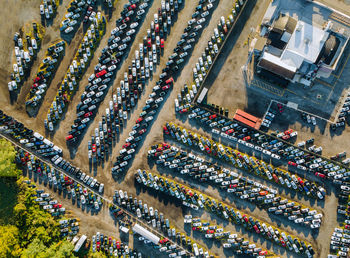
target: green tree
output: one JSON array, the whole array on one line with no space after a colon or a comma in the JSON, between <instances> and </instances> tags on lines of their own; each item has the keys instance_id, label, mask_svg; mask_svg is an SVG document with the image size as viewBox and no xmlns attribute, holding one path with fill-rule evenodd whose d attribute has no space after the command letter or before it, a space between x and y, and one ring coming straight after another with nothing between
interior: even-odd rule
<instances>
[{"instance_id":1,"label":"green tree","mask_svg":"<svg viewBox=\"0 0 350 258\"><path fill-rule=\"evenodd\" d=\"M58 258L75 257L75 256L72 252L74 245L70 242L66 240L55 243L53 243L47 250L44 256L44 257L51 258Z\"/></svg>"},{"instance_id":2,"label":"green tree","mask_svg":"<svg viewBox=\"0 0 350 258\"><path fill-rule=\"evenodd\" d=\"M0 244L1 242L0 249L0 257L19 257L22 250L20 246L19 235L19 231L17 227L12 225L8 225L6 226L0 226Z\"/></svg>"},{"instance_id":3,"label":"green tree","mask_svg":"<svg viewBox=\"0 0 350 258\"><path fill-rule=\"evenodd\" d=\"M93 258L105 258L107 257L104 253L100 252L95 252L94 254L91 250L91 252L89 252L88 257Z\"/></svg>"},{"instance_id":4,"label":"green tree","mask_svg":"<svg viewBox=\"0 0 350 258\"><path fill-rule=\"evenodd\" d=\"M25 250L23 250L21 257L25 257L23 258L30 257L41 257L43 256L41 255L45 253L47 248L43 243L42 241L37 238L31 242Z\"/></svg>"},{"instance_id":5,"label":"green tree","mask_svg":"<svg viewBox=\"0 0 350 258\"><path fill-rule=\"evenodd\" d=\"M15 177L19 176L20 172L14 162L16 154L16 152L14 146L8 141L2 138L0 140L0 177Z\"/></svg>"}]
</instances>

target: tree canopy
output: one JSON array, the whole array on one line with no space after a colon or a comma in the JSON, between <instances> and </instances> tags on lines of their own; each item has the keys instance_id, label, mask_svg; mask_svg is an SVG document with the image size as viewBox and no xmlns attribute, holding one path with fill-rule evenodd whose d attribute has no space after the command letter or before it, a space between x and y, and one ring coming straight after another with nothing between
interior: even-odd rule
<instances>
[{"instance_id":1,"label":"tree canopy","mask_svg":"<svg viewBox=\"0 0 350 258\"><path fill-rule=\"evenodd\" d=\"M34 198L36 191L26 183L23 182L23 177L20 177L17 181L13 180L19 177L20 172L15 163L16 150L11 143L4 139L0 139L0 177L2 180L0 185L2 188L0 192L0 208L4 208L1 214L11 218L0 220L0 223L5 224L0 226L0 257L19 257L56 258L75 257L72 251L74 247L73 244L66 240L62 240L60 236L60 229L59 224L53 216L39 207Z\"/></svg>"},{"instance_id":2,"label":"tree canopy","mask_svg":"<svg viewBox=\"0 0 350 258\"><path fill-rule=\"evenodd\" d=\"M2 138L0 138L0 177L16 177L18 176L20 172L17 168L16 164L14 162L16 154L16 152L14 146L8 141Z\"/></svg>"},{"instance_id":3,"label":"tree canopy","mask_svg":"<svg viewBox=\"0 0 350 258\"><path fill-rule=\"evenodd\" d=\"M17 182L17 203L13 209L13 215L12 224L0 226L0 240L2 244L0 246L0 257L27 257L52 258L75 257L72 252L74 245L66 240L61 240L60 235L59 223L50 214L39 208L34 199L35 190L23 182L23 178L20 178Z\"/></svg>"}]
</instances>

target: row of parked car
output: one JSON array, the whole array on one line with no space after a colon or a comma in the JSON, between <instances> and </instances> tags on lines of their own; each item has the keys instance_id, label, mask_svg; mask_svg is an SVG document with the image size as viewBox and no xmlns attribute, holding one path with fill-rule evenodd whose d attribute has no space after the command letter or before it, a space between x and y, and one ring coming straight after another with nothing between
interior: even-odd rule
<instances>
[{"instance_id":1,"label":"row of parked car","mask_svg":"<svg viewBox=\"0 0 350 258\"><path fill-rule=\"evenodd\" d=\"M14 45L15 43L14 52L16 61L13 65L13 71L11 74L11 79L8 83L8 88L9 92L19 92L19 91L25 80L25 79L29 74L30 70L40 48L43 28L42 25L33 22L31 29L22 35L17 32L14 36Z\"/></svg>"},{"instance_id":2,"label":"row of parked car","mask_svg":"<svg viewBox=\"0 0 350 258\"><path fill-rule=\"evenodd\" d=\"M283 170L254 157L247 154L244 154L238 151L206 137L198 134L172 123L167 123L163 129L165 134L170 136L181 143L195 147L202 152L213 156L233 165L238 168L253 173L258 176L287 188L299 191L307 196L320 199L324 199L326 193L324 188L314 183L300 177L296 174Z\"/></svg>"},{"instance_id":3,"label":"row of parked car","mask_svg":"<svg viewBox=\"0 0 350 258\"><path fill-rule=\"evenodd\" d=\"M23 182L27 183L29 187L36 189L35 192L31 197L33 201L39 205L43 210L49 213L57 220L65 216L66 210L58 201L50 196L50 194L41 189L37 189L35 184L31 183L31 180L23 180ZM79 223L74 217L70 219L63 219L59 220L60 233L60 237L69 237L69 239L78 234L79 230Z\"/></svg>"},{"instance_id":4,"label":"row of parked car","mask_svg":"<svg viewBox=\"0 0 350 258\"><path fill-rule=\"evenodd\" d=\"M155 71L164 47L164 41L166 40L166 36L170 28L173 24L172 20L179 10L177 0L171 5L166 1L164 5L164 10L161 9L156 13L147 34L144 38L143 43L139 43L139 50L135 50L135 55L132 61L132 65L128 67L128 71L124 73L124 79L120 83L120 87L116 88L117 94L113 95L113 101L111 100L105 114L107 118L107 123L108 127L105 131L115 132L116 129L119 135L120 130L125 124L128 117L136 105L148 81L152 76L154 71ZM111 144L111 138L107 141L104 147L102 141L101 145L97 141L97 155L99 151L99 145L101 147L102 159L98 154L98 163L103 160L103 153ZM92 142L96 136L98 128L95 128L95 136L92 136ZM161 92L160 97L164 96L166 92ZM158 103L163 99L160 98L154 102ZM174 9L173 16L172 14L170 7ZM152 97L157 93L151 93ZM139 133L147 131L145 129ZM89 152L89 157L91 156L91 152ZM163 22L162 16L165 21Z\"/></svg>"},{"instance_id":5,"label":"row of parked car","mask_svg":"<svg viewBox=\"0 0 350 258\"><path fill-rule=\"evenodd\" d=\"M339 204L337 208L337 213L341 216L337 219L342 221L341 227L335 227L331 237L330 247L330 251L332 254L336 254L336 257L347 257L350 250L350 215L349 217L350 210L350 206L348 189L344 189L344 186L341 190L341 195L337 197L339 197Z\"/></svg>"},{"instance_id":6,"label":"row of parked car","mask_svg":"<svg viewBox=\"0 0 350 258\"><path fill-rule=\"evenodd\" d=\"M86 129L88 124L93 118L97 112L99 104L103 101L109 85L113 84L113 78L120 67L134 39L142 19L146 15L148 7L148 0L140 2L141 1L130 0L124 7L120 15L121 16L116 22L116 27L111 31L111 35L108 40L108 45L102 49L102 53L99 58L99 62L95 67L94 73L88 78L89 83L85 88L85 90L81 96L81 101L76 108L77 118L71 128L66 139L69 144L77 143L78 140ZM79 126L82 121L84 125Z\"/></svg>"},{"instance_id":7,"label":"row of parked car","mask_svg":"<svg viewBox=\"0 0 350 258\"><path fill-rule=\"evenodd\" d=\"M92 245L91 247L93 253L97 252L101 252L112 257L133 257L138 258L145 257L143 254L135 249L132 249L125 243L112 237L107 237L109 236L102 234L104 233L97 232L96 234L92 236L92 242L91 240Z\"/></svg>"},{"instance_id":8,"label":"row of parked car","mask_svg":"<svg viewBox=\"0 0 350 258\"><path fill-rule=\"evenodd\" d=\"M103 201L100 197L95 195L89 188L83 187L77 180L80 180L89 187L93 189L99 190L103 191L103 184L100 184L97 180L92 177L87 176L82 179L82 181L81 177L76 180L71 178L60 172L52 166L50 166L38 159L34 156L20 149L17 150L16 160L17 164L21 165L26 171L29 177L40 177L43 181L46 186L47 183L49 187L59 191L59 193L63 192L70 198L74 201L78 201L83 209L86 208L94 209L95 211L99 211L102 205Z\"/></svg>"},{"instance_id":9,"label":"row of parked car","mask_svg":"<svg viewBox=\"0 0 350 258\"><path fill-rule=\"evenodd\" d=\"M96 12L93 11L93 9L96 4L96 0L72 0L70 3L66 13L64 16L60 25L60 29L61 33L63 33L67 34L72 32L78 29L80 25L80 24L84 17L84 22L87 22L88 20L92 21L96 16Z\"/></svg>"},{"instance_id":10,"label":"row of parked car","mask_svg":"<svg viewBox=\"0 0 350 258\"><path fill-rule=\"evenodd\" d=\"M41 155L41 156L50 158L56 155L58 156L62 156L62 149L55 145L50 141L38 133L31 130L25 127L22 123L7 115L2 111L0 109L0 132L5 134L9 136L19 143Z\"/></svg>"},{"instance_id":11,"label":"row of parked car","mask_svg":"<svg viewBox=\"0 0 350 258\"><path fill-rule=\"evenodd\" d=\"M89 63L93 57L95 49L96 49L105 31L106 22L105 17L100 14L102 13L97 13L97 17L86 32L77 52L74 57L72 62L69 67L64 78L50 107L47 114L47 119L43 122L47 125L49 125L45 127L51 132L55 129L54 128L61 119L71 99L76 91L78 87L79 83L88 67Z\"/></svg>"},{"instance_id":12,"label":"row of parked car","mask_svg":"<svg viewBox=\"0 0 350 258\"><path fill-rule=\"evenodd\" d=\"M340 112L337 119L336 123L331 124L331 127L329 127L333 130L337 130L336 129L341 127L345 127L346 120L349 118L350 112L350 91L346 93L346 94L344 102L340 109Z\"/></svg>"},{"instance_id":13,"label":"row of parked car","mask_svg":"<svg viewBox=\"0 0 350 258\"><path fill-rule=\"evenodd\" d=\"M235 254L240 255L244 255L262 258L269 256L276 255L260 247L253 243L251 243L243 237L237 234L233 234L229 231L224 231L224 228L218 227L218 226L207 221L203 221L199 218L191 218L191 215L187 215L186 221L191 220L191 226L193 231L198 231L204 234L204 237L208 239L214 239L221 242L221 247L228 249L232 249Z\"/></svg>"},{"instance_id":14,"label":"row of parked car","mask_svg":"<svg viewBox=\"0 0 350 258\"><path fill-rule=\"evenodd\" d=\"M117 205L125 208L134 214L140 219L144 220L154 228L160 231L165 234L170 238L173 238L178 244L183 246L186 249L192 250L194 243L198 248L198 244L185 234L177 231L175 227L172 227L168 219L164 217L163 213L158 212L158 210L153 208L142 202L142 200L138 200L135 196L134 198L125 191L120 190L116 190L113 198L113 202ZM159 245L155 245L153 246L161 252L170 253L181 253L176 244L171 245L167 238L165 238L160 240ZM199 248L199 252L206 257L209 256L209 252L202 248ZM146 244L150 244L150 241L141 237L138 239ZM142 174L141 169L137 172Z\"/></svg>"},{"instance_id":15,"label":"row of parked car","mask_svg":"<svg viewBox=\"0 0 350 258\"><path fill-rule=\"evenodd\" d=\"M269 224L251 216L244 214L242 215L239 210L236 209L198 191L159 175L145 172L138 172L135 176L138 183L154 190L176 198L182 202L182 205L197 210L200 208L215 213L223 218L236 224L240 224L248 230L265 237L273 242L282 246L292 252L299 254L304 254L309 257L313 257L307 247L306 251L303 245L312 248L310 244L303 241L294 236L289 235L285 232ZM300 247L295 243L295 241L299 243ZM271 231L267 228L271 227Z\"/></svg>"},{"instance_id":16,"label":"row of parked car","mask_svg":"<svg viewBox=\"0 0 350 258\"><path fill-rule=\"evenodd\" d=\"M53 18L56 15L58 6L60 3L60 1L58 0L42 0L40 5L39 7L40 11L40 15L47 20L49 20Z\"/></svg>"},{"instance_id":17,"label":"row of parked car","mask_svg":"<svg viewBox=\"0 0 350 258\"><path fill-rule=\"evenodd\" d=\"M348 257L348 255L350 248L350 231L345 227L349 225L350 224L346 224L344 229L343 227L339 228L335 228L332 234L331 238L330 247L330 252L337 255L334 257Z\"/></svg>"},{"instance_id":18,"label":"row of parked car","mask_svg":"<svg viewBox=\"0 0 350 258\"><path fill-rule=\"evenodd\" d=\"M264 209L273 214L283 216L297 224L303 224L312 228L319 228L322 221L323 214L317 213L317 211L297 202L281 197L276 190L246 177L241 176L235 172L229 170L211 162L206 161L202 158L193 154L173 146L166 144L153 145L148 156L156 159L155 163L171 169L183 175L192 177L196 180L209 183L212 186L216 185L219 188L233 194L243 200L247 200L255 204L260 208Z\"/></svg>"},{"instance_id":19,"label":"row of parked car","mask_svg":"<svg viewBox=\"0 0 350 258\"><path fill-rule=\"evenodd\" d=\"M81 181L90 188L95 190L102 194L104 189L104 184L97 182L97 180L87 175L78 168L75 167L61 157L63 153L62 149L55 145L47 139L38 133L31 130L27 128L21 123L12 118L12 117L5 114L0 109L0 129L1 133L7 134L16 141L41 156L50 159L53 164L59 167L68 173L77 178L77 180Z\"/></svg>"},{"instance_id":20,"label":"row of parked car","mask_svg":"<svg viewBox=\"0 0 350 258\"><path fill-rule=\"evenodd\" d=\"M174 49L174 53L169 58L165 68L161 72L159 80L153 88L153 91L147 100L143 109L144 112L141 113L127 139L112 169L112 174L116 175L125 170L130 161L135 154L135 148L142 139L144 135L143 132L141 136L139 132L147 130L159 109L166 96L165 92L170 90L174 82L172 75L179 72L183 67L184 63L190 56L191 51L198 40L199 33L203 30L204 25L210 14L213 10L213 0L207 1L200 1L191 19L192 23L190 23L181 36L181 40L178 42L178 46ZM201 26L194 31L195 24L200 25L197 21L201 20Z\"/></svg>"},{"instance_id":21,"label":"row of parked car","mask_svg":"<svg viewBox=\"0 0 350 258\"><path fill-rule=\"evenodd\" d=\"M193 114L191 117L200 123L208 126L214 122L216 122L212 127L212 133L221 137L223 141L227 141L231 144L236 144L237 142L255 151L273 159L287 161L289 166L292 166L303 171L306 171L315 175L322 179L327 179L332 182L339 185L343 184L347 185L348 183L350 173L344 165L321 156L316 153L322 151L322 147L308 149L304 149L298 146L294 146L290 143L276 137L276 136L267 134L242 124L242 123L220 116L212 111L205 110L199 107L193 107L192 112L189 116ZM305 145L313 144L313 139L309 139Z\"/></svg>"},{"instance_id":22,"label":"row of parked car","mask_svg":"<svg viewBox=\"0 0 350 258\"><path fill-rule=\"evenodd\" d=\"M65 48L66 44L62 39L60 41L49 46L41 63L38 69L36 76L33 80L33 84L32 84L29 92L26 97L26 101L25 103L27 112L31 115L36 114L43 100L47 90L49 87L52 80L53 79L61 61L65 53Z\"/></svg>"},{"instance_id":23,"label":"row of parked car","mask_svg":"<svg viewBox=\"0 0 350 258\"><path fill-rule=\"evenodd\" d=\"M218 54L221 50L225 39L234 22L236 17L240 10L243 4L243 0L242 2L235 3L229 14L228 19L222 16L216 28L214 28L213 34L211 38L208 42L207 46L203 52L201 57L199 57L198 61L193 68L193 81L188 87L185 83L184 87L178 95L178 96L175 100L175 111L181 113L187 113L190 107L191 102L193 101L198 91L201 87L205 78L207 75L213 64L213 61ZM192 20L187 23L192 25L194 22Z\"/></svg>"}]
</instances>

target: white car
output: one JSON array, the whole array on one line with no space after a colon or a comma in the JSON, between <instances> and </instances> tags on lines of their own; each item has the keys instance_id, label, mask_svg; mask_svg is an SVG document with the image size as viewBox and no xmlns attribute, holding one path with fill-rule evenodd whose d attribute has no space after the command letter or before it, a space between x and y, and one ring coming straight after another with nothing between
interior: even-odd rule
<instances>
[{"instance_id":1,"label":"white car","mask_svg":"<svg viewBox=\"0 0 350 258\"><path fill-rule=\"evenodd\" d=\"M132 29L128 31L127 31L126 35L129 36L133 35L136 31L134 30L136 29Z\"/></svg>"},{"instance_id":2,"label":"white car","mask_svg":"<svg viewBox=\"0 0 350 258\"><path fill-rule=\"evenodd\" d=\"M68 27L67 30L66 28L64 32L67 34L73 31L73 27Z\"/></svg>"},{"instance_id":3,"label":"white car","mask_svg":"<svg viewBox=\"0 0 350 258\"><path fill-rule=\"evenodd\" d=\"M117 68L116 65L111 65L113 66L108 67L108 70L109 72L115 70Z\"/></svg>"}]
</instances>

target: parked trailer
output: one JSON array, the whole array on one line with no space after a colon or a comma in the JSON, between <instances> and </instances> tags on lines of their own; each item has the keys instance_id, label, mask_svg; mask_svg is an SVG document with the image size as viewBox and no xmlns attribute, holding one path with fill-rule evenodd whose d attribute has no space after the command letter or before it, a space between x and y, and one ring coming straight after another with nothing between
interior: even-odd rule
<instances>
[{"instance_id":1,"label":"parked trailer","mask_svg":"<svg viewBox=\"0 0 350 258\"><path fill-rule=\"evenodd\" d=\"M86 241L87 237L86 235L82 235L81 237L75 246L74 251L74 252L78 252L79 251L81 247L84 243Z\"/></svg>"},{"instance_id":2,"label":"parked trailer","mask_svg":"<svg viewBox=\"0 0 350 258\"><path fill-rule=\"evenodd\" d=\"M134 233L137 233L144 237L150 241L155 244L158 244L160 240L160 238L149 231L141 226L137 224L135 224L132 229Z\"/></svg>"}]
</instances>

